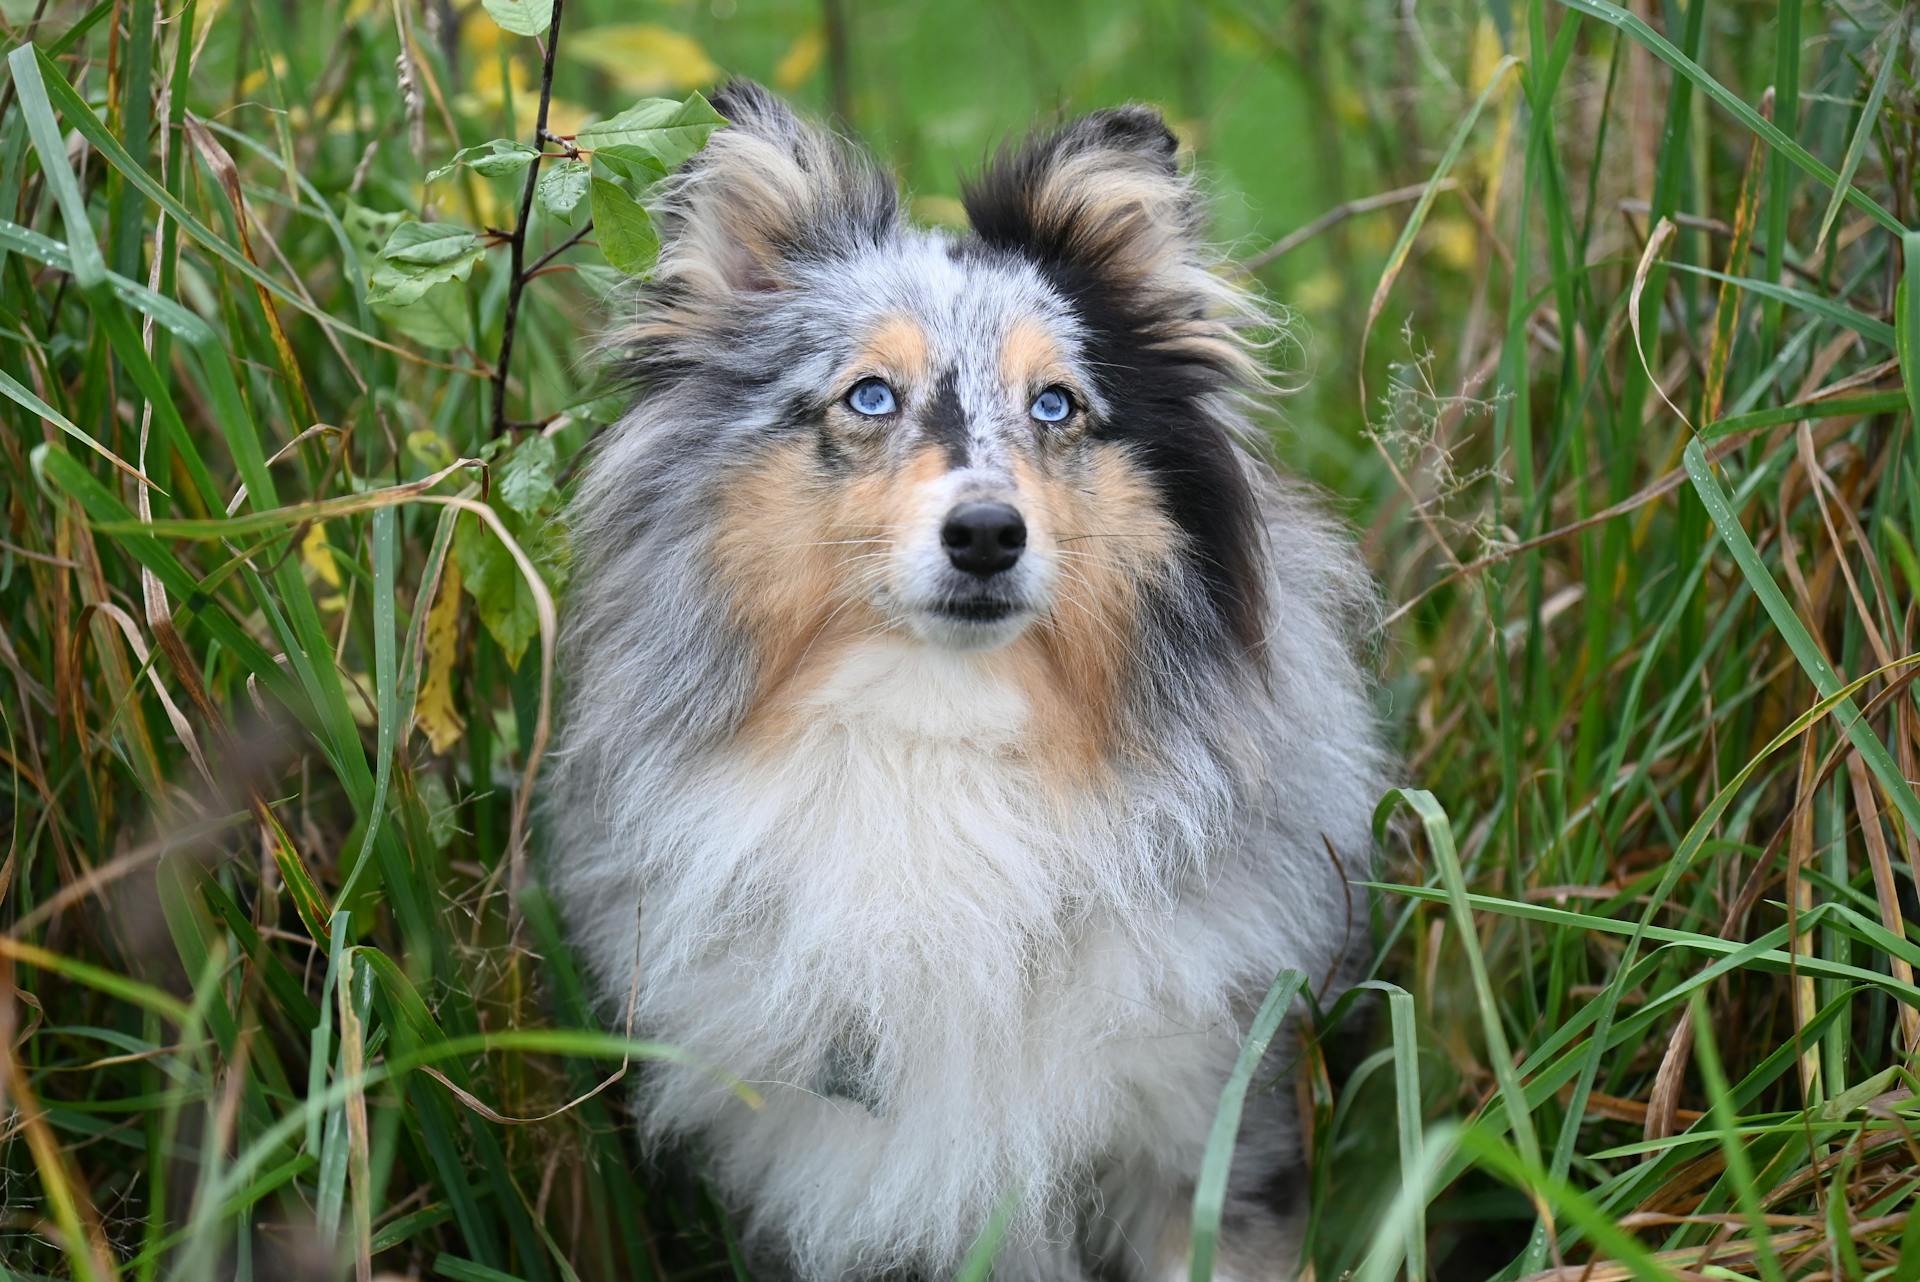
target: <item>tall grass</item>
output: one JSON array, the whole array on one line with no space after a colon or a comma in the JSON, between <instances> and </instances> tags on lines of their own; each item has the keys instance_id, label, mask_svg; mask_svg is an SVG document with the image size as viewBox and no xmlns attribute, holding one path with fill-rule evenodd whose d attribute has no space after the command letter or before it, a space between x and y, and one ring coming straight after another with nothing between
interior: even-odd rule
<instances>
[{"instance_id":1,"label":"tall grass","mask_svg":"<svg viewBox=\"0 0 1920 1282\"><path fill-rule=\"evenodd\" d=\"M727 68L766 77L877 141L918 191L917 216L951 219L952 165L1056 104L1158 99L1194 143L1250 270L1298 310L1309 379L1275 428L1280 454L1329 484L1362 532L1390 599L1381 702L1404 747L1406 788L1383 800L1375 978L1302 1040L1300 1094L1316 1158L1308 1242L1316 1277L1920 1277L1916 849L1920 274L1913 13L1864 0L1295 4L686 5L567 4L541 175L570 166L567 138L649 93L687 100ZM528 861L566 539L554 516L571 460L610 410L577 357L612 281L645 265L645 155L608 153L589 196L532 190L533 162L487 147L426 183L463 146L533 144L542 49L471 4L0 3L9 67L0 96L0 635L9 835L0 873L0 1267L19 1279L431 1277L471 1280L745 1276L737 1243L695 1176L641 1163L620 1118L633 1063L672 1051L599 1027Z\"/></svg>"}]
</instances>

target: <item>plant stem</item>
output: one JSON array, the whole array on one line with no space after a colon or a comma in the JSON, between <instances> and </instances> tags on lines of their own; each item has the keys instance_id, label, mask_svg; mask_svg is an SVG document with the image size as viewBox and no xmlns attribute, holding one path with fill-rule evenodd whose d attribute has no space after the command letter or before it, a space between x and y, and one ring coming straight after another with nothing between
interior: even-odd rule
<instances>
[{"instance_id":1,"label":"plant stem","mask_svg":"<svg viewBox=\"0 0 1920 1282\"><path fill-rule=\"evenodd\" d=\"M504 316L500 348L493 375L492 435L497 436L508 430L506 414L506 394L519 305L529 273L524 270L525 241L542 157L537 154L527 170L515 226L510 239L510 283ZM540 92L534 136L536 150L548 135L547 126L558 40L564 0L553 0L552 14L544 50Z\"/></svg>"},{"instance_id":2,"label":"plant stem","mask_svg":"<svg viewBox=\"0 0 1920 1282\"><path fill-rule=\"evenodd\" d=\"M593 224L591 218L565 240L545 253L526 269L525 277L529 279L536 275L551 262L569 249L576 245L592 232Z\"/></svg>"}]
</instances>

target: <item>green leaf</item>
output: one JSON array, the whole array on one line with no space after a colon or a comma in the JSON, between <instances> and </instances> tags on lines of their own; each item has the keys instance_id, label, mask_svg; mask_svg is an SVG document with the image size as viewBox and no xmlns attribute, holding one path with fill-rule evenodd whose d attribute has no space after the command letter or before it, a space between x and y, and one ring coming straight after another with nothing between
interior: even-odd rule
<instances>
[{"instance_id":1,"label":"green leaf","mask_svg":"<svg viewBox=\"0 0 1920 1282\"><path fill-rule=\"evenodd\" d=\"M555 482L556 450L551 438L532 434L518 447L500 470L498 478L498 495L501 502L523 517L531 519L558 499Z\"/></svg>"},{"instance_id":2,"label":"green leaf","mask_svg":"<svg viewBox=\"0 0 1920 1282\"><path fill-rule=\"evenodd\" d=\"M462 514L455 531L455 553L461 569L462 585L474 600L479 619L499 645L510 666L516 667L539 630L534 598L510 552L476 515Z\"/></svg>"},{"instance_id":3,"label":"green leaf","mask_svg":"<svg viewBox=\"0 0 1920 1282\"><path fill-rule=\"evenodd\" d=\"M697 91L682 102L664 98L644 99L609 120L583 126L576 136L576 143L583 148L598 149L630 144L657 159L666 170L674 169L701 148L714 131L727 123Z\"/></svg>"},{"instance_id":4,"label":"green leaf","mask_svg":"<svg viewBox=\"0 0 1920 1282\"><path fill-rule=\"evenodd\" d=\"M450 161L429 173L424 180L429 184L447 176L463 163L482 175L493 176L517 173L523 170L539 156L539 151L531 145L508 139L494 139L487 142L461 149Z\"/></svg>"},{"instance_id":5,"label":"green leaf","mask_svg":"<svg viewBox=\"0 0 1920 1282\"><path fill-rule=\"evenodd\" d=\"M596 177L591 179L591 206L597 241L604 256L610 264L628 276L642 275L651 268L657 256L659 241L652 221L645 208L616 183Z\"/></svg>"},{"instance_id":6,"label":"green leaf","mask_svg":"<svg viewBox=\"0 0 1920 1282\"><path fill-rule=\"evenodd\" d=\"M437 1201L410 1213L398 1217L384 1225L371 1238L371 1252L375 1255L405 1243L416 1234L452 1219L452 1210L445 1201Z\"/></svg>"},{"instance_id":7,"label":"green leaf","mask_svg":"<svg viewBox=\"0 0 1920 1282\"><path fill-rule=\"evenodd\" d=\"M204 351L218 343L213 333L204 321L174 300L152 291L137 282L108 271L105 279L119 299L152 319L173 335ZM67 246L22 226L0 219L0 250L18 253L32 260L64 272L72 272L72 259Z\"/></svg>"},{"instance_id":8,"label":"green leaf","mask_svg":"<svg viewBox=\"0 0 1920 1282\"><path fill-rule=\"evenodd\" d=\"M443 1251L436 1257L433 1267L436 1274L453 1282L524 1282L520 1277Z\"/></svg>"},{"instance_id":9,"label":"green leaf","mask_svg":"<svg viewBox=\"0 0 1920 1282\"><path fill-rule=\"evenodd\" d=\"M383 247L406 217L403 213L376 211L348 200L340 220L350 243L361 258L363 265L369 269L377 262Z\"/></svg>"},{"instance_id":10,"label":"green leaf","mask_svg":"<svg viewBox=\"0 0 1920 1282\"><path fill-rule=\"evenodd\" d=\"M471 229L456 223L424 223L408 219L395 228L381 249L381 257L391 262L436 266L451 262L482 247L480 236Z\"/></svg>"},{"instance_id":11,"label":"green leaf","mask_svg":"<svg viewBox=\"0 0 1920 1282\"><path fill-rule=\"evenodd\" d=\"M627 279L624 274L602 263L582 262L575 267L574 272L576 279L583 288L601 295L608 295L623 285Z\"/></svg>"},{"instance_id":12,"label":"green leaf","mask_svg":"<svg viewBox=\"0 0 1920 1282\"><path fill-rule=\"evenodd\" d=\"M551 24L553 15L553 0L483 0L483 6L498 26L511 33L524 36L545 36Z\"/></svg>"},{"instance_id":13,"label":"green leaf","mask_svg":"<svg viewBox=\"0 0 1920 1282\"><path fill-rule=\"evenodd\" d=\"M588 397L566 408L563 412L568 418L576 422L602 425L618 421L631 402L631 395L619 392L612 392Z\"/></svg>"},{"instance_id":14,"label":"green leaf","mask_svg":"<svg viewBox=\"0 0 1920 1282\"><path fill-rule=\"evenodd\" d=\"M410 289L399 291L408 301L396 302L376 300L370 292L369 301L375 303L375 313L389 328L421 345L442 350L457 348L467 343L469 317L465 284L456 280L433 285L414 297Z\"/></svg>"},{"instance_id":15,"label":"green leaf","mask_svg":"<svg viewBox=\"0 0 1920 1282\"><path fill-rule=\"evenodd\" d=\"M469 312L464 280L485 250L475 232L455 224L421 224L398 213L382 213L348 202L340 221L370 281L367 300L385 326L423 346L445 350L465 345L469 338ZM402 254L432 255L457 242L460 233L472 239L462 255L441 263L398 262L382 257L390 246ZM454 233L443 241L431 234L442 227Z\"/></svg>"},{"instance_id":16,"label":"green leaf","mask_svg":"<svg viewBox=\"0 0 1920 1282\"><path fill-rule=\"evenodd\" d=\"M467 279L483 251L476 246L465 257L445 263L428 266L382 264L372 274L367 301L376 306L403 306L421 301L435 286Z\"/></svg>"},{"instance_id":17,"label":"green leaf","mask_svg":"<svg viewBox=\"0 0 1920 1282\"><path fill-rule=\"evenodd\" d=\"M993 1276L992 1266L1011 1228L1013 1218L1018 1209L1017 1197L1012 1193L1002 1197L966 1254L954 1275L954 1282L985 1282Z\"/></svg>"},{"instance_id":18,"label":"green leaf","mask_svg":"<svg viewBox=\"0 0 1920 1282\"><path fill-rule=\"evenodd\" d=\"M630 143L622 143L598 148L592 154L595 175L625 181L631 185L630 189L636 196L666 174L667 168L655 154L647 149Z\"/></svg>"},{"instance_id":19,"label":"green leaf","mask_svg":"<svg viewBox=\"0 0 1920 1282\"><path fill-rule=\"evenodd\" d=\"M535 201L543 211L570 226L575 224L580 203L587 195L591 170L587 162L575 158L552 163L539 177L535 190Z\"/></svg>"},{"instance_id":20,"label":"green leaf","mask_svg":"<svg viewBox=\"0 0 1920 1282\"><path fill-rule=\"evenodd\" d=\"M164 209L193 238L236 271L284 303L315 318L336 333L367 341L373 337L343 322L300 293L294 291L262 272L242 251L214 233L138 163L79 94L68 84L44 51L37 51L41 92L57 106L68 125L86 138L127 181ZM76 282L81 284L87 268L82 245L73 246ZM24 86L20 92L23 108L28 106ZM94 260L99 258L98 246L90 243ZM124 299L128 293L117 284L116 290Z\"/></svg>"}]
</instances>

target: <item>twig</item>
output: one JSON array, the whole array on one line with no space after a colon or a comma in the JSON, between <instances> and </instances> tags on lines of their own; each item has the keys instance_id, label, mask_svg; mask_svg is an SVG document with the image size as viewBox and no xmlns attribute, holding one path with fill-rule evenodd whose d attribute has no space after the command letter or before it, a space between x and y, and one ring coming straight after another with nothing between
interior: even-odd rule
<instances>
[{"instance_id":1,"label":"twig","mask_svg":"<svg viewBox=\"0 0 1920 1282\"><path fill-rule=\"evenodd\" d=\"M544 254L526 269L525 276L530 278L536 275L554 259L583 240L593 230L593 224L590 218L584 225L565 240Z\"/></svg>"},{"instance_id":2,"label":"twig","mask_svg":"<svg viewBox=\"0 0 1920 1282\"><path fill-rule=\"evenodd\" d=\"M1427 184L1421 183L1342 203L1240 263L1239 270L1251 274L1300 245L1350 217L1414 200L1426 192ZM1456 190L1458 180L1448 177L1435 186L1436 192Z\"/></svg>"},{"instance_id":3,"label":"twig","mask_svg":"<svg viewBox=\"0 0 1920 1282\"><path fill-rule=\"evenodd\" d=\"M492 433L497 436L507 431L506 396L519 304L529 274L524 268L525 241L542 157L536 155L527 170L515 226L510 239L510 281L498 358L493 373ZM542 79L534 134L536 150L549 136L547 126L563 4L563 0L553 0L551 20L543 54Z\"/></svg>"},{"instance_id":4,"label":"twig","mask_svg":"<svg viewBox=\"0 0 1920 1282\"><path fill-rule=\"evenodd\" d=\"M851 133L853 129L850 62L847 19L843 0L822 0L822 20L827 50L831 111L837 128Z\"/></svg>"}]
</instances>

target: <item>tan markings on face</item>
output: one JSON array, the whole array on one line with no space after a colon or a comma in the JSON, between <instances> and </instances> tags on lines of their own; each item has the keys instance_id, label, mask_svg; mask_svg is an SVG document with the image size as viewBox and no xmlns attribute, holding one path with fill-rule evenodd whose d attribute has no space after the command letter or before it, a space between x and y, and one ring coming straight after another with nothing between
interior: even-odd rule
<instances>
[{"instance_id":1,"label":"tan markings on face","mask_svg":"<svg viewBox=\"0 0 1920 1282\"><path fill-rule=\"evenodd\" d=\"M1009 659L1033 709L1036 761L1077 781L1097 775L1109 758L1137 627L1140 585L1164 575L1178 544L1178 532L1161 510L1149 483L1120 446L1099 445L1085 471L1070 478L1046 475L1019 459L1012 466L1034 535L1034 546L1057 561L1053 608L1009 649Z\"/></svg>"},{"instance_id":2,"label":"tan markings on face","mask_svg":"<svg viewBox=\"0 0 1920 1282\"><path fill-rule=\"evenodd\" d=\"M862 372L880 372L905 385L923 384L927 376L929 363L929 346L925 331L910 317L896 314L883 318L866 337L855 360L855 367Z\"/></svg>"},{"instance_id":3,"label":"tan markings on face","mask_svg":"<svg viewBox=\"0 0 1920 1282\"><path fill-rule=\"evenodd\" d=\"M999 370L1003 384L1019 398L1050 383L1060 381L1064 368L1060 347L1052 334L1038 321L1024 317L1015 320L1008 328L1001 344Z\"/></svg>"},{"instance_id":4,"label":"tan markings on face","mask_svg":"<svg viewBox=\"0 0 1920 1282\"><path fill-rule=\"evenodd\" d=\"M732 484L723 497L714 554L721 585L754 648L757 661L756 689L739 737L746 745L771 749L785 741L796 727L795 712L804 697L834 670L849 644L887 624L871 602L874 583L887 572L895 544L926 517L921 509L925 487L946 470L939 449L922 450L897 469L874 469L847 481L819 475L808 444L797 442L775 449Z\"/></svg>"}]
</instances>

